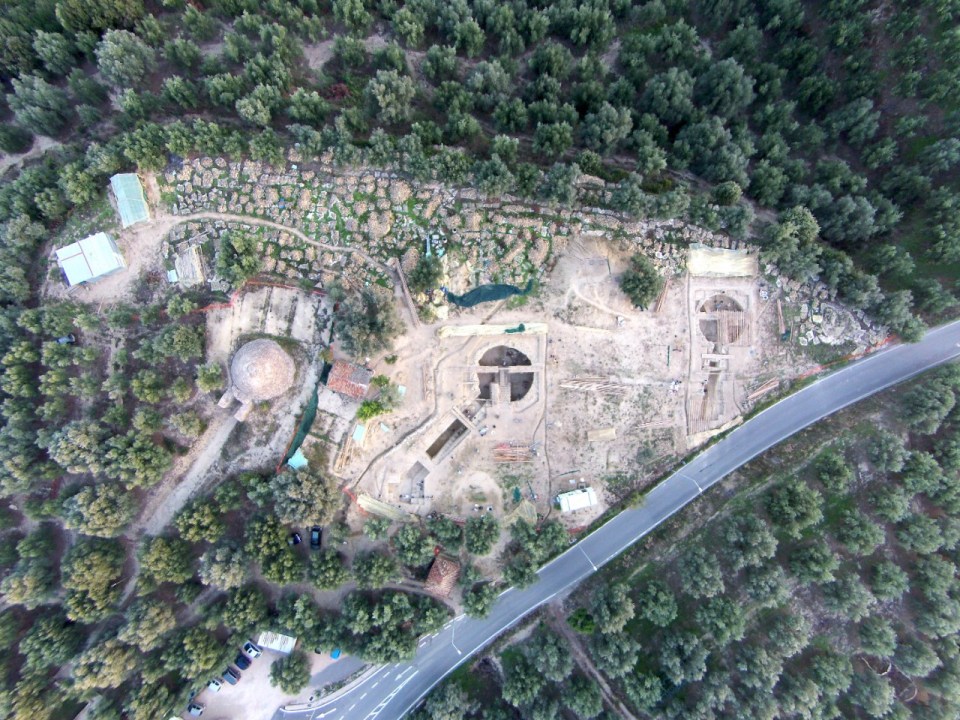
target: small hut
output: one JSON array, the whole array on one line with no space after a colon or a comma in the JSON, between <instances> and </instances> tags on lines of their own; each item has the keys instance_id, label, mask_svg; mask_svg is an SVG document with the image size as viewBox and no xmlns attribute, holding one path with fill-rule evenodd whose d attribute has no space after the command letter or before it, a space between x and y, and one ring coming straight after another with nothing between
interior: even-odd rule
<instances>
[{"instance_id":1,"label":"small hut","mask_svg":"<svg viewBox=\"0 0 960 720\"><path fill-rule=\"evenodd\" d=\"M124 259L112 237L102 231L55 251L57 261L69 286L94 281L126 267Z\"/></svg>"},{"instance_id":2,"label":"small hut","mask_svg":"<svg viewBox=\"0 0 960 720\"><path fill-rule=\"evenodd\" d=\"M327 386L330 390L355 400L362 400L367 394L373 374L370 369L345 361L340 360L335 362L328 376Z\"/></svg>"},{"instance_id":3,"label":"small hut","mask_svg":"<svg viewBox=\"0 0 960 720\"><path fill-rule=\"evenodd\" d=\"M460 564L456 561L443 555L438 555L433 562L424 587L426 591L443 598L448 598L460 576Z\"/></svg>"}]
</instances>

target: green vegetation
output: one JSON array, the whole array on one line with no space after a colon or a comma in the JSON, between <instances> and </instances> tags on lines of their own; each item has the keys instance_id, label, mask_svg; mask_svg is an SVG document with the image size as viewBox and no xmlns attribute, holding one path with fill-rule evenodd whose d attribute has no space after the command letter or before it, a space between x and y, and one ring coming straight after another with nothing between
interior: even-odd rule
<instances>
[{"instance_id":1,"label":"green vegetation","mask_svg":"<svg viewBox=\"0 0 960 720\"><path fill-rule=\"evenodd\" d=\"M650 260L644 255L636 254L631 257L630 266L622 275L620 281L620 287L635 306L644 310L657 297L662 289L664 281Z\"/></svg>"},{"instance_id":2,"label":"green vegetation","mask_svg":"<svg viewBox=\"0 0 960 720\"><path fill-rule=\"evenodd\" d=\"M398 386L391 384L388 377L378 374L371 379L371 383L377 390L376 395L373 399L365 400L359 406L356 416L360 422L365 422L373 418L390 412L400 404L401 398Z\"/></svg>"},{"instance_id":3,"label":"green vegetation","mask_svg":"<svg viewBox=\"0 0 960 720\"><path fill-rule=\"evenodd\" d=\"M341 348L353 357L360 358L391 350L393 339L401 333L402 325L391 297L376 288L366 288L359 292L349 294L337 285L329 289L330 297L341 304L334 322L334 335Z\"/></svg>"},{"instance_id":4,"label":"green vegetation","mask_svg":"<svg viewBox=\"0 0 960 720\"><path fill-rule=\"evenodd\" d=\"M272 685L277 686L287 694L294 695L308 685L310 678L310 670L309 660L303 651L294 651L287 656L276 661L270 666L270 681Z\"/></svg>"},{"instance_id":5,"label":"green vegetation","mask_svg":"<svg viewBox=\"0 0 960 720\"><path fill-rule=\"evenodd\" d=\"M429 255L423 255L418 259L417 263L407 278L409 289L414 292L427 292L435 288L442 275L442 265L439 257L433 254Z\"/></svg>"},{"instance_id":6,"label":"green vegetation","mask_svg":"<svg viewBox=\"0 0 960 720\"><path fill-rule=\"evenodd\" d=\"M50 146L3 171L0 195L0 494L13 511L0 543L0 593L11 608L1 708L13 718L71 716L76 704L100 694L99 716L162 717L181 705L185 686L221 660L214 647L278 613L282 586L309 581L328 588L352 576L369 586L426 569L428 545L481 555L494 551L500 527L473 517L461 533L440 520L402 533L350 567L336 550L311 555L287 544L291 525L331 522L342 500L329 479L310 473L234 479L184 509L166 534L137 546L126 537L143 495L159 483L207 422L192 400L223 389L223 367L205 364L203 306L217 297L170 298L151 276L134 286L132 303L94 308L44 292L51 238L80 231L85 210L102 215L107 178L118 171L158 170L201 155L282 165L294 144L305 167L322 156L341 166L386 166L406 176L568 206L582 197L585 172L609 183L589 201L634 216L683 219L737 239L758 238L763 256L798 281L818 277L843 303L873 316L907 340L955 309L960 264L957 9L949 3L766 1L481 3L332 1L263 4L61 0L39 4L13 0L0 7L0 153L23 153L39 139ZM711 542L685 548L658 580L616 583L584 606L573 627L600 630L588 649L634 710L671 716L768 715L771 703L789 716L954 716L954 478L960 467L953 378L947 371L905 395L899 419L821 454L797 476L776 478L751 507L751 516L706 529ZM350 595L341 613L322 616L305 634L377 660L407 656L420 633L442 621L439 605L400 593ZM340 304L332 332L345 353L360 357L389 353L400 326L393 303L375 282L350 291L330 288ZM568 540L558 523L516 524L504 552L505 581L523 586ZM218 275L235 288L265 267L258 230L230 228L206 251ZM522 652L505 665L511 699L533 717L557 717L560 694ZM638 259L624 278L624 291L641 307L655 299L661 281ZM589 718L598 704L578 675L561 696L569 711ZM441 264L423 257L409 277L414 291L438 284ZM465 603L472 614L487 612L494 584L467 582ZM311 68L304 51L329 38L334 51L322 68ZM369 419L389 408L383 389L362 412ZM213 598L200 619L190 605L206 587ZM792 610L796 591L820 624ZM384 38L372 53L363 39L375 31ZM885 676L871 671L883 660L897 668ZM441 713L448 702L430 702L424 712ZM394 618L369 628L366 617Z\"/></svg>"}]
</instances>

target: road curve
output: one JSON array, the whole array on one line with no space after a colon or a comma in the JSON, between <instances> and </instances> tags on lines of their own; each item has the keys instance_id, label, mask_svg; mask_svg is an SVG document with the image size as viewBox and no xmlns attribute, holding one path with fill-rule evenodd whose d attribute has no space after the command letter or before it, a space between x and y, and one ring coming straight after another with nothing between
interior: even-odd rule
<instances>
[{"instance_id":1,"label":"road curve","mask_svg":"<svg viewBox=\"0 0 960 720\"><path fill-rule=\"evenodd\" d=\"M642 506L626 510L540 569L538 582L524 589L512 588L501 594L488 617L481 620L459 616L433 636L422 638L414 660L380 668L346 694L305 710L276 712L275 720L397 720L411 710L434 686L457 667L530 612L586 578L734 470L791 435L830 414L937 365L960 357L960 320L929 331L920 343L894 346L878 352L827 375L756 415L658 484L646 496Z\"/></svg>"}]
</instances>

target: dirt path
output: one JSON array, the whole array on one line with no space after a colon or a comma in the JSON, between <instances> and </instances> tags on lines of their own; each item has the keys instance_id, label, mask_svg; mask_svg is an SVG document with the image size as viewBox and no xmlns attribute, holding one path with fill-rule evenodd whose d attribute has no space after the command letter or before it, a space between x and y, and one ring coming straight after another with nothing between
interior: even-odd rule
<instances>
[{"instance_id":1,"label":"dirt path","mask_svg":"<svg viewBox=\"0 0 960 720\"><path fill-rule=\"evenodd\" d=\"M162 269L164 263L159 251L165 238L176 226L193 221L212 220L261 226L289 233L305 243L333 252L353 254L363 261L378 268L392 278L397 277L394 269L376 260L358 248L325 243L312 239L298 229L259 217L209 211L205 211L184 215L174 215L156 206L155 216L150 222L124 231L120 238L120 247L127 265L125 270L103 278L92 284L53 292L57 294L71 295L77 300L90 303L114 304L125 300L143 273ZM147 183L148 194L152 194L149 179Z\"/></svg>"},{"instance_id":2,"label":"dirt path","mask_svg":"<svg viewBox=\"0 0 960 720\"><path fill-rule=\"evenodd\" d=\"M130 528L128 535L133 537L142 533L154 536L160 534L173 518L186 504L194 493L200 488L207 476L210 469L219 459L224 444L238 422L232 415L218 415L195 445L193 450L178 461L168 475L168 479L151 493L137 522Z\"/></svg>"},{"instance_id":3,"label":"dirt path","mask_svg":"<svg viewBox=\"0 0 960 720\"><path fill-rule=\"evenodd\" d=\"M597 686L600 690L606 705L614 710L621 719L628 720L637 720L636 716L631 713L617 697L610 688L602 674L598 670L580 643L580 639L566 621L561 607L556 604L552 604L549 609L548 616L549 624L564 637L574 657L576 663L581 669Z\"/></svg>"},{"instance_id":4,"label":"dirt path","mask_svg":"<svg viewBox=\"0 0 960 720\"><path fill-rule=\"evenodd\" d=\"M381 263L357 248L347 246L333 245L314 240L298 229L259 217L224 213L204 211L187 215L173 216L165 216L176 220L171 227L187 222L201 220L219 220L227 222L244 223L266 227L289 233L306 243L326 250L353 254L391 276L395 276L395 271L386 264Z\"/></svg>"},{"instance_id":5,"label":"dirt path","mask_svg":"<svg viewBox=\"0 0 960 720\"><path fill-rule=\"evenodd\" d=\"M0 177L11 167L21 166L24 162L38 157L51 148L63 146L60 142L44 136L37 136L31 148L22 154L8 155L0 158Z\"/></svg>"}]
</instances>

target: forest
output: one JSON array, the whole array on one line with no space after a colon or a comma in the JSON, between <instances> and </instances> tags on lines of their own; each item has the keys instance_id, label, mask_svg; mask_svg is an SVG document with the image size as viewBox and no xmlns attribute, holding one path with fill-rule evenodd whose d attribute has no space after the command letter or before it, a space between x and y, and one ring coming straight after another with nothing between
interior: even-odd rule
<instances>
[{"instance_id":1,"label":"forest","mask_svg":"<svg viewBox=\"0 0 960 720\"><path fill-rule=\"evenodd\" d=\"M227 648L264 624L379 661L408 657L419 635L444 624L448 610L432 601L388 587L400 577L424 574L428 546L488 554L501 528L473 521L462 531L435 523L404 530L368 524L378 548L345 563L334 521L324 551L310 555L286 545L287 523L328 521L343 501L325 477L238 475L185 509L163 535L143 539L130 531L145 495L204 432L204 419L184 406L223 387L222 370L204 362L204 329L192 302L144 287L142 304L98 314L80 302L50 303L39 290L56 271L46 259L50 239L103 203L108 177L119 171L159 171L198 154L283 164L293 149L304 161L327 156L341 166L391 167L408 176L556 204L570 204L578 178L592 174L616 185L600 202L629 215L679 218L759 244L765 260L796 279L820 278L844 302L877 318L906 341L955 311L960 261L959 2L748 0L511 0L297 0L209 0L11 0L0 7L0 489L0 591L4 597L1 717L65 718L98 697L92 720L160 718L230 657ZM594 664L635 713L704 718L736 705L744 717L955 717L956 621L954 488L960 453L954 439L956 378L946 372L928 389L913 389L901 433L870 433L820 453L815 464L770 486L757 507L707 529L711 551L686 550L668 571L588 589L577 624ZM561 653L546 628L504 659L506 701L528 717L600 713L590 683L564 666L528 671ZM566 539L550 522L537 530L518 522L511 530L504 581L524 585ZM482 616L499 590L467 566L462 576L467 611ZM338 614L320 610L303 588L323 592L349 582L356 583ZM277 683L292 691L305 683L300 657L277 670ZM560 680L577 686L564 710L555 710ZM56 342L72 333L102 338L101 345ZM638 266L638 302L650 293Z\"/></svg>"}]
</instances>

